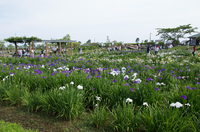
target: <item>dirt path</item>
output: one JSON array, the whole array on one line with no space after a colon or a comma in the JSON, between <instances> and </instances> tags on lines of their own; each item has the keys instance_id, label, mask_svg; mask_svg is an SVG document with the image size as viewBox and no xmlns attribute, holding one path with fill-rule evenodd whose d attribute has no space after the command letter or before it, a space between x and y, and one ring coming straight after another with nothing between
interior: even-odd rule
<instances>
[{"instance_id":1,"label":"dirt path","mask_svg":"<svg viewBox=\"0 0 200 132\"><path fill-rule=\"evenodd\" d=\"M0 121L1 119L7 122L15 123L19 123L24 127L22 128L36 130L36 129L40 132L62 132L64 127L65 128L70 124L66 121L56 120L55 117L53 118L33 113L27 112L26 112L20 108L9 106L0 105Z\"/></svg>"}]
</instances>

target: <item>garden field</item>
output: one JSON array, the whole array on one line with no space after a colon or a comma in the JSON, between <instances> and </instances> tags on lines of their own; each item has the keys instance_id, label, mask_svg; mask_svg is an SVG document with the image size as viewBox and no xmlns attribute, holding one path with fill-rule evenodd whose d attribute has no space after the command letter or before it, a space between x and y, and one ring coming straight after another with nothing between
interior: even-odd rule
<instances>
[{"instance_id":1,"label":"garden field","mask_svg":"<svg viewBox=\"0 0 200 132\"><path fill-rule=\"evenodd\" d=\"M198 50L194 57L191 50L184 50L178 49L169 51L163 50L157 55L152 54L148 57L145 51L121 51L109 52L105 51L99 52L89 52L72 56L67 55L29 58L22 58L0 57L0 104L24 108L23 110L33 113L42 113L50 117L64 120L67 122L83 122L86 126L94 131L132 131L165 132L173 131L196 132L200 131L200 55ZM67 127L62 130L67 132Z\"/></svg>"}]
</instances>

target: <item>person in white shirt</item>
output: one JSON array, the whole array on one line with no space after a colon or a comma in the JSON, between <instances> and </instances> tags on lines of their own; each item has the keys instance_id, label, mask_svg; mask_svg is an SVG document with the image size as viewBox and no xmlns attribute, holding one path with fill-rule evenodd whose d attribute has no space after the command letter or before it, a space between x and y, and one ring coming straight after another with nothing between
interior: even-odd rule
<instances>
[{"instance_id":1,"label":"person in white shirt","mask_svg":"<svg viewBox=\"0 0 200 132\"><path fill-rule=\"evenodd\" d=\"M155 46L155 56L158 52L158 47Z\"/></svg>"}]
</instances>

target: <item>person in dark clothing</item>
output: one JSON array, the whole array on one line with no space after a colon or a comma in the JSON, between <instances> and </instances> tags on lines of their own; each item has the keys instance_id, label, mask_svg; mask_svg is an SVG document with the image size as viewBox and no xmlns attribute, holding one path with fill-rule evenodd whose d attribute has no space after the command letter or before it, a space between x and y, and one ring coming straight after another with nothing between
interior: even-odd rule
<instances>
[{"instance_id":1,"label":"person in dark clothing","mask_svg":"<svg viewBox=\"0 0 200 132\"><path fill-rule=\"evenodd\" d=\"M43 55L44 54L44 50L42 48L40 55Z\"/></svg>"},{"instance_id":2,"label":"person in dark clothing","mask_svg":"<svg viewBox=\"0 0 200 132\"><path fill-rule=\"evenodd\" d=\"M151 53L150 52L150 46L147 46L147 54Z\"/></svg>"},{"instance_id":3,"label":"person in dark clothing","mask_svg":"<svg viewBox=\"0 0 200 132\"><path fill-rule=\"evenodd\" d=\"M193 53L192 51L193 56L195 56L196 46L194 44L193 49Z\"/></svg>"}]
</instances>

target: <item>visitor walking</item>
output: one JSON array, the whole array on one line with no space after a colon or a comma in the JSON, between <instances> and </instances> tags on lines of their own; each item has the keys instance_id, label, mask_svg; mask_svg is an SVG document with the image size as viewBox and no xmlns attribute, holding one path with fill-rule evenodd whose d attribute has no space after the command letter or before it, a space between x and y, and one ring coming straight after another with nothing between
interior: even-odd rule
<instances>
[{"instance_id":1,"label":"visitor walking","mask_svg":"<svg viewBox=\"0 0 200 132\"><path fill-rule=\"evenodd\" d=\"M195 56L196 46L194 44L193 49L193 53L192 51L193 56Z\"/></svg>"},{"instance_id":2,"label":"visitor walking","mask_svg":"<svg viewBox=\"0 0 200 132\"><path fill-rule=\"evenodd\" d=\"M150 46L148 44L147 49L147 55L150 54Z\"/></svg>"},{"instance_id":3,"label":"visitor walking","mask_svg":"<svg viewBox=\"0 0 200 132\"><path fill-rule=\"evenodd\" d=\"M159 48L155 46L155 56L158 52L158 50Z\"/></svg>"},{"instance_id":4,"label":"visitor walking","mask_svg":"<svg viewBox=\"0 0 200 132\"><path fill-rule=\"evenodd\" d=\"M43 56L44 52L44 50L42 48L40 55Z\"/></svg>"}]
</instances>

